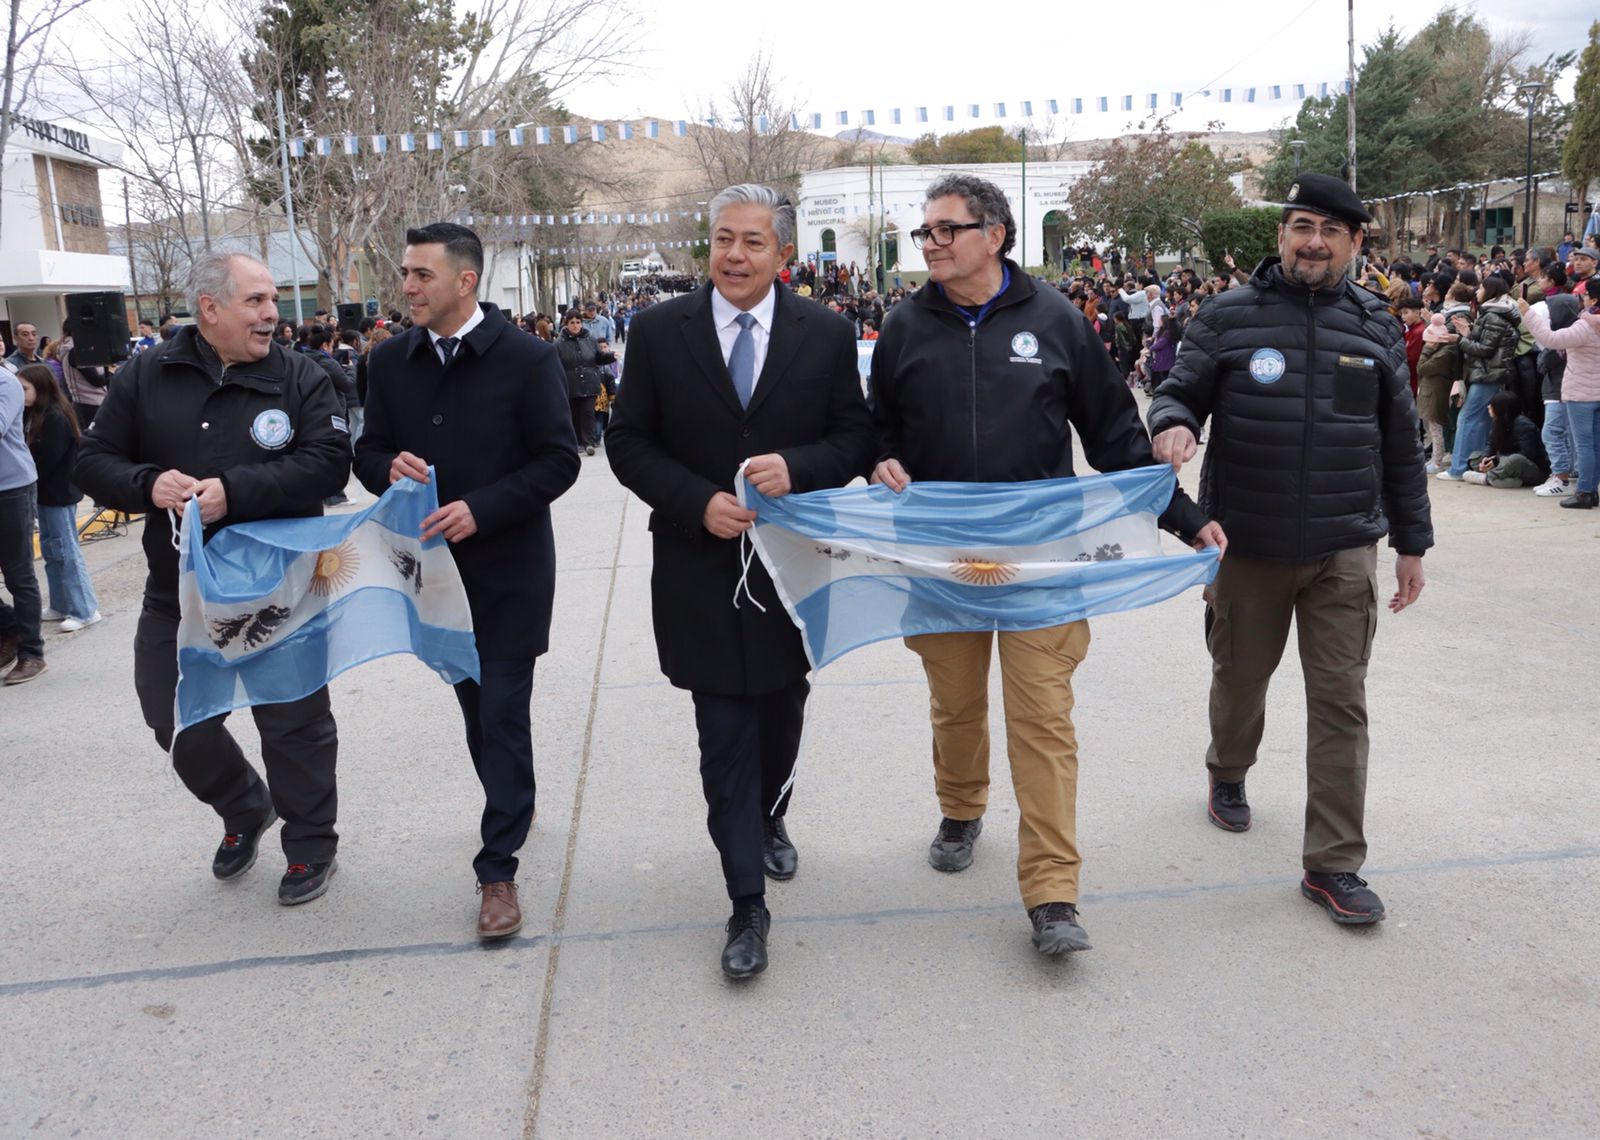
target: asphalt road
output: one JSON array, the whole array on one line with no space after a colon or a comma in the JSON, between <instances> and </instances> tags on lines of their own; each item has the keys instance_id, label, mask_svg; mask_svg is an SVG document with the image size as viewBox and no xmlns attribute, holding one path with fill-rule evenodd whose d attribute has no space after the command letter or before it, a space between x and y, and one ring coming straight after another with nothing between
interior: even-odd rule
<instances>
[{"instance_id":1,"label":"asphalt road","mask_svg":"<svg viewBox=\"0 0 1600 1140\"><path fill-rule=\"evenodd\" d=\"M1250 779L1255 829L1227 835L1204 821L1207 664L1197 594L1101 621L1077 684L1085 922L1095 949L1060 961L1035 955L1014 880L1016 810L1004 764L996 669L994 794L975 866L959 876L932 872L924 856L939 815L931 786L926 690L915 657L895 642L852 653L819 676L790 824L802 861L795 881L772 886L772 969L749 985L726 982L716 968L726 907L698 784L690 699L659 677L649 621L646 514L596 457L556 508L560 575L551 653L539 662L533 701L540 809L520 876L526 928L505 945L477 945L472 867L480 799L450 691L416 661L391 658L347 673L333 685L341 739L340 870L326 898L292 910L274 904L281 859L274 833L248 877L221 885L207 871L219 822L176 783L140 719L131 683L131 645L143 568L136 536L89 546L106 621L79 634L51 636L45 676L0 694L4 779L0 904L0 1135L23 1137L919 1137L928 1136L1575 1137L1600 1135L1600 954L1600 813L1600 617L1595 600L1600 512L1568 512L1530 494L1432 482L1439 537L1422 602L1399 617L1383 612L1371 675L1370 878L1391 912L1378 929L1339 929L1296 892L1304 790L1303 698L1292 652L1275 679L1262 758ZM258 754L248 715L235 715L240 742Z\"/></svg>"}]
</instances>

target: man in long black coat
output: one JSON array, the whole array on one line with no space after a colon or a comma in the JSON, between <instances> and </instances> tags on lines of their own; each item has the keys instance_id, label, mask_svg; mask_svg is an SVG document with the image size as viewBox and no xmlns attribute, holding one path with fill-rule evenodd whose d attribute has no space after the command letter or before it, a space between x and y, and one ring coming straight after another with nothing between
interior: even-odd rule
<instances>
[{"instance_id":1,"label":"man in long black coat","mask_svg":"<svg viewBox=\"0 0 1600 1140\"><path fill-rule=\"evenodd\" d=\"M534 662L547 649L555 580L554 542L549 505L574 483L579 467L562 368L554 348L517 330L491 305L479 305L475 296L483 265L482 243L469 228L450 223L437 223L407 232L403 289L415 327L377 347L370 354L365 428L356 448L355 473L367 490L380 494L401 477L427 482L430 464L437 474L440 509L424 521L423 539L442 534L448 541L466 589L480 658L481 678L454 686L466 725L468 748L485 792L481 850L474 862L481 898L477 932L482 939L514 935L522 924L514 879L535 806L530 707Z\"/></svg>"},{"instance_id":2,"label":"man in long black coat","mask_svg":"<svg viewBox=\"0 0 1600 1140\"><path fill-rule=\"evenodd\" d=\"M782 822L789 798L808 689L808 664L801 640L758 559L742 587L741 536L755 518L731 494L741 462L752 485L768 496L843 485L869 470L877 445L860 386L853 330L845 320L775 284L778 272L793 254L794 206L768 187L745 185L726 189L711 202L711 285L641 312L631 325L620 393L606 437L607 454L619 479L653 508L652 613L661 667L673 685L693 692L710 833L718 849L733 910L721 966L730 977L749 977L766 968L769 920L763 877L792 878L798 858Z\"/></svg>"}]
</instances>

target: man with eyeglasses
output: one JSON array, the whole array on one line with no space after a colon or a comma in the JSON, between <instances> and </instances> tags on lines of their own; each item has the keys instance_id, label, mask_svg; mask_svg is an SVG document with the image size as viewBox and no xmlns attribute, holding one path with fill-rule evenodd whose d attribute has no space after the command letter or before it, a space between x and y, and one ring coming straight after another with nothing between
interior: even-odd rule
<instances>
[{"instance_id":1,"label":"man with eyeglasses","mask_svg":"<svg viewBox=\"0 0 1600 1140\"><path fill-rule=\"evenodd\" d=\"M1383 299L1359 287L1348 277L1371 217L1344 181L1308 172L1291 184L1278 232L1279 257L1264 259L1245 286L1217 297L1189 322L1174 369L1150 408L1155 455L1178 469L1197 452L1196 438L1208 417L1212 420L1201 480L1201 505L1226 528L1232 544L1208 596L1207 641L1213 660L1210 719L1208 819L1224 831L1244 832L1252 825L1244 784L1262 739L1268 684L1281 659L1292 617L1297 627L1308 714L1307 796L1301 893L1343 924L1372 924L1386 916L1382 902L1358 875L1367 851L1363 822L1369 742L1364 680L1378 618L1377 541L1387 533L1396 552L1396 591L1388 605L1397 614L1417 600L1424 586L1422 555L1433 543L1427 488L1402 332Z\"/></svg>"},{"instance_id":2,"label":"man with eyeglasses","mask_svg":"<svg viewBox=\"0 0 1600 1140\"><path fill-rule=\"evenodd\" d=\"M928 264L929 284L888 313L874 351L869 384L882 448L872 479L900 493L913 480L1011 482L1075 476L1070 432L1076 428L1089 461L1102 472L1152 464L1152 450L1131 394L1090 323L1061 291L1041 286L1006 256L1016 239L1007 197L992 183L964 174L937 179L927 190L923 225L910 234ZM1077 748L1073 721L1072 675L1089 650L1089 624L1081 620L1043 629L998 632L1010 764L1020 812L1018 878L1036 949L1048 956L1090 948L1077 913L1081 860L1076 839ZM905 643L921 657L930 687L935 783L942 817L928 860L937 871L958 872L970 866L987 804L989 779L988 678L996 630L908 636ZM1179 490L1160 522L1197 546L1226 544L1221 531Z\"/></svg>"}]
</instances>

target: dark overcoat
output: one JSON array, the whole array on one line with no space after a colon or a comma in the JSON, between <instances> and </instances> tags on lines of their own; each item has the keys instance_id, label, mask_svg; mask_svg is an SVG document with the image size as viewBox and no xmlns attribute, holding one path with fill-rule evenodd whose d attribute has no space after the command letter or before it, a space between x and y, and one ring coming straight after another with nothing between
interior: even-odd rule
<instances>
[{"instance_id":1,"label":"dark overcoat","mask_svg":"<svg viewBox=\"0 0 1600 1140\"><path fill-rule=\"evenodd\" d=\"M389 486L390 463L400 451L408 451L435 467L440 505L464 499L473 513L478 533L450 546L467 593L480 657L491 660L533 658L547 651L555 582L555 551L549 505L573 484L580 468L561 362L552 346L512 326L494 306L482 305L485 319L464 338L449 366L442 364L426 330L419 327L379 345L369 353L365 428L355 447L355 475L369 491L381 495Z\"/></svg>"},{"instance_id":2,"label":"dark overcoat","mask_svg":"<svg viewBox=\"0 0 1600 1140\"><path fill-rule=\"evenodd\" d=\"M808 672L803 644L758 558L752 560L747 587L764 612L742 593L737 609L733 598L742 573L739 540L718 539L703 528L704 510L716 491L732 492L739 465L749 457L775 452L784 456L795 492L841 486L869 472L878 447L859 379L854 331L846 320L776 284L777 296L767 354L748 409L741 408L717 338L711 311L711 286L641 311L630 325L622 379L606 437L606 450L617 477L653 509L649 525L653 536L652 615L661 668L674 686L721 695L758 695L783 687Z\"/></svg>"}]
</instances>

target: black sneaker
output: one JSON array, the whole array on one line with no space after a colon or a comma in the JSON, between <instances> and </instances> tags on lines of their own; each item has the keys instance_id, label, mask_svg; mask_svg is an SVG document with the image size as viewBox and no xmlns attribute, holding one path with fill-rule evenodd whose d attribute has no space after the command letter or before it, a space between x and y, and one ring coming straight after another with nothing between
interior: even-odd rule
<instances>
[{"instance_id":1,"label":"black sneaker","mask_svg":"<svg viewBox=\"0 0 1600 1140\"><path fill-rule=\"evenodd\" d=\"M269 806L263 822L251 832L226 834L216 851L212 868L214 876L219 880L228 881L240 877L252 867L257 859L261 840L278 818L273 808Z\"/></svg>"},{"instance_id":2,"label":"black sneaker","mask_svg":"<svg viewBox=\"0 0 1600 1140\"><path fill-rule=\"evenodd\" d=\"M982 818L964 821L943 817L938 832L929 849L929 863L934 869L944 872L959 872L970 866L973 860L974 844L983 827Z\"/></svg>"},{"instance_id":3,"label":"black sneaker","mask_svg":"<svg viewBox=\"0 0 1600 1140\"><path fill-rule=\"evenodd\" d=\"M1035 948L1043 954L1052 955L1091 949L1086 932L1079 923L1075 904L1063 902L1048 902L1030 909L1028 914L1033 926L1032 941Z\"/></svg>"},{"instance_id":4,"label":"black sneaker","mask_svg":"<svg viewBox=\"0 0 1600 1140\"><path fill-rule=\"evenodd\" d=\"M1302 895L1325 908L1333 921L1340 924L1357 925L1381 922L1387 915L1380 899L1359 876L1350 872L1322 873L1306 871L1300 887Z\"/></svg>"},{"instance_id":5,"label":"black sneaker","mask_svg":"<svg viewBox=\"0 0 1600 1140\"><path fill-rule=\"evenodd\" d=\"M296 905L316 899L326 893L331 878L336 870L336 859L325 863L307 864L300 863L290 864L280 882L277 900L283 905Z\"/></svg>"},{"instance_id":6,"label":"black sneaker","mask_svg":"<svg viewBox=\"0 0 1600 1140\"><path fill-rule=\"evenodd\" d=\"M1210 791L1208 799L1208 817L1215 826L1230 832L1243 832L1249 830L1251 823L1251 812L1246 798L1244 781L1232 782L1220 781L1213 774L1210 778Z\"/></svg>"}]
</instances>

